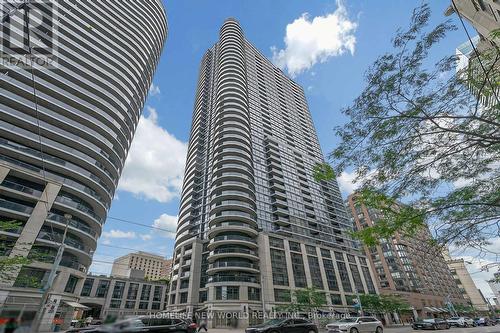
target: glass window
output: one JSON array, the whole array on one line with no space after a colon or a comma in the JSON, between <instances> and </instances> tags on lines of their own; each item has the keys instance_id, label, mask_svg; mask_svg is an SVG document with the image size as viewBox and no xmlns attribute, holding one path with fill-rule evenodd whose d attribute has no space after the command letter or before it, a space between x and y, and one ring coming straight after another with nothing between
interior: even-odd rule
<instances>
[{"instance_id":1,"label":"glass window","mask_svg":"<svg viewBox=\"0 0 500 333\"><path fill-rule=\"evenodd\" d=\"M162 304L158 302L154 302L153 304L152 302L152 310L159 310L161 305Z\"/></svg>"},{"instance_id":2,"label":"glass window","mask_svg":"<svg viewBox=\"0 0 500 333\"><path fill-rule=\"evenodd\" d=\"M136 299L138 294L139 284L135 283L130 283L127 295L127 299L131 300L135 300Z\"/></svg>"},{"instance_id":3,"label":"glass window","mask_svg":"<svg viewBox=\"0 0 500 333\"><path fill-rule=\"evenodd\" d=\"M14 287L33 288L38 288L36 289L42 288L45 283L47 271L40 269L31 268L27 267L22 267L18 275L14 284Z\"/></svg>"},{"instance_id":4,"label":"glass window","mask_svg":"<svg viewBox=\"0 0 500 333\"><path fill-rule=\"evenodd\" d=\"M120 308L121 304L121 300L111 300L110 304L110 308Z\"/></svg>"},{"instance_id":5,"label":"glass window","mask_svg":"<svg viewBox=\"0 0 500 333\"><path fill-rule=\"evenodd\" d=\"M376 294L376 292L373 281L372 281L370 273L368 267L364 266L362 266L362 271L367 285L368 291L370 294Z\"/></svg>"},{"instance_id":6,"label":"glass window","mask_svg":"<svg viewBox=\"0 0 500 333\"><path fill-rule=\"evenodd\" d=\"M155 302L159 302L161 301L162 291L163 287L161 286L155 286L154 288L154 292L153 301Z\"/></svg>"},{"instance_id":7,"label":"glass window","mask_svg":"<svg viewBox=\"0 0 500 333\"><path fill-rule=\"evenodd\" d=\"M87 278L84 283L81 293L81 296L85 297L89 297L91 295L91 291L94 283L94 279L88 278Z\"/></svg>"},{"instance_id":8,"label":"glass window","mask_svg":"<svg viewBox=\"0 0 500 333\"><path fill-rule=\"evenodd\" d=\"M117 281L115 284L113 291L112 298L116 298L120 299L123 297L125 285L125 282Z\"/></svg>"},{"instance_id":9,"label":"glass window","mask_svg":"<svg viewBox=\"0 0 500 333\"><path fill-rule=\"evenodd\" d=\"M335 268L334 270L333 260L323 259L323 263L328 286L329 290L335 291L339 291L339 288L337 278L335 274Z\"/></svg>"},{"instance_id":10,"label":"glass window","mask_svg":"<svg viewBox=\"0 0 500 333\"><path fill-rule=\"evenodd\" d=\"M295 286L299 288L303 288L307 287L307 282L304 267L303 259L301 254L293 253L291 253L292 267L293 272L294 276Z\"/></svg>"},{"instance_id":11,"label":"glass window","mask_svg":"<svg viewBox=\"0 0 500 333\"><path fill-rule=\"evenodd\" d=\"M332 294L331 297L331 301L333 305L343 305L342 302L342 300L341 295L337 294Z\"/></svg>"},{"instance_id":12,"label":"glass window","mask_svg":"<svg viewBox=\"0 0 500 333\"><path fill-rule=\"evenodd\" d=\"M141 295L140 299L143 300L149 300L151 292L151 290L152 286L150 285L145 284L142 286Z\"/></svg>"},{"instance_id":13,"label":"glass window","mask_svg":"<svg viewBox=\"0 0 500 333\"><path fill-rule=\"evenodd\" d=\"M354 264L350 264L350 267L353 279L356 289L356 291L360 293L364 293L364 288L360 274L358 267Z\"/></svg>"},{"instance_id":14,"label":"glass window","mask_svg":"<svg viewBox=\"0 0 500 333\"><path fill-rule=\"evenodd\" d=\"M259 301L261 300L261 296L260 292L261 292L260 288L248 287L248 299L251 300L255 301Z\"/></svg>"},{"instance_id":15,"label":"glass window","mask_svg":"<svg viewBox=\"0 0 500 333\"><path fill-rule=\"evenodd\" d=\"M128 309L134 309L135 307L135 305L136 301L126 301L125 304L125 308Z\"/></svg>"},{"instance_id":16,"label":"glass window","mask_svg":"<svg viewBox=\"0 0 500 333\"><path fill-rule=\"evenodd\" d=\"M147 302L140 302L139 305L139 309L144 310L148 309L149 303Z\"/></svg>"},{"instance_id":17,"label":"glass window","mask_svg":"<svg viewBox=\"0 0 500 333\"><path fill-rule=\"evenodd\" d=\"M188 293L186 292L182 293L180 295L180 301L181 305L183 303L187 303L188 297Z\"/></svg>"},{"instance_id":18,"label":"glass window","mask_svg":"<svg viewBox=\"0 0 500 333\"><path fill-rule=\"evenodd\" d=\"M277 248L284 249L284 243L283 239L281 239L273 237L269 237L269 243L271 247L275 247Z\"/></svg>"},{"instance_id":19,"label":"glass window","mask_svg":"<svg viewBox=\"0 0 500 333\"><path fill-rule=\"evenodd\" d=\"M273 284L277 285L288 286L289 284L288 277L287 268L286 264L285 251L273 249L270 249L271 261L273 276Z\"/></svg>"},{"instance_id":20,"label":"glass window","mask_svg":"<svg viewBox=\"0 0 500 333\"><path fill-rule=\"evenodd\" d=\"M311 276L312 284L315 287L319 289L324 289L324 287L318 258L313 256L308 256L309 268Z\"/></svg>"},{"instance_id":21,"label":"glass window","mask_svg":"<svg viewBox=\"0 0 500 333\"><path fill-rule=\"evenodd\" d=\"M307 254L316 256L317 255L316 248L314 246L306 245L306 252Z\"/></svg>"},{"instance_id":22,"label":"glass window","mask_svg":"<svg viewBox=\"0 0 500 333\"><path fill-rule=\"evenodd\" d=\"M239 287L232 286L229 286L225 287L216 287L216 300L239 300Z\"/></svg>"},{"instance_id":23,"label":"glass window","mask_svg":"<svg viewBox=\"0 0 500 333\"><path fill-rule=\"evenodd\" d=\"M95 297L100 298L104 298L108 295L107 294L109 288L110 282L109 280L100 280L97 288L96 291Z\"/></svg>"},{"instance_id":24,"label":"glass window","mask_svg":"<svg viewBox=\"0 0 500 333\"><path fill-rule=\"evenodd\" d=\"M274 289L274 294L276 303L277 302L291 302L291 295L289 290L281 289Z\"/></svg>"},{"instance_id":25,"label":"glass window","mask_svg":"<svg viewBox=\"0 0 500 333\"><path fill-rule=\"evenodd\" d=\"M325 249L321 249L320 248L322 257L329 258L331 258L331 254L329 250Z\"/></svg>"},{"instance_id":26,"label":"glass window","mask_svg":"<svg viewBox=\"0 0 500 333\"><path fill-rule=\"evenodd\" d=\"M301 247L299 243L291 241L289 241L289 245L290 251L301 252Z\"/></svg>"},{"instance_id":27,"label":"glass window","mask_svg":"<svg viewBox=\"0 0 500 333\"><path fill-rule=\"evenodd\" d=\"M208 298L207 291L200 291L199 294L199 302L201 303L206 302Z\"/></svg>"},{"instance_id":28,"label":"glass window","mask_svg":"<svg viewBox=\"0 0 500 333\"><path fill-rule=\"evenodd\" d=\"M352 292L352 287L350 282L346 264L343 262L337 262L338 267L339 271L340 278L342 282L342 287L343 285L344 292Z\"/></svg>"},{"instance_id":29,"label":"glass window","mask_svg":"<svg viewBox=\"0 0 500 333\"><path fill-rule=\"evenodd\" d=\"M339 261L344 261L344 257L342 253L339 252L335 252L335 259Z\"/></svg>"},{"instance_id":30,"label":"glass window","mask_svg":"<svg viewBox=\"0 0 500 333\"><path fill-rule=\"evenodd\" d=\"M79 279L78 277L71 275L70 276L65 287L64 292L69 293L74 293Z\"/></svg>"}]
</instances>

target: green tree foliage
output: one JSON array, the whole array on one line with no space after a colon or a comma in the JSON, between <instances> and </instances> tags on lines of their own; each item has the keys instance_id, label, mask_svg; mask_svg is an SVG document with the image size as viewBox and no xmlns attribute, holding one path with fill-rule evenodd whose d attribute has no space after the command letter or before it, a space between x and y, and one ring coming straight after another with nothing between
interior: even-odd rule
<instances>
[{"instance_id":1,"label":"green tree foliage","mask_svg":"<svg viewBox=\"0 0 500 333\"><path fill-rule=\"evenodd\" d=\"M440 244L454 244L465 247L485 248L489 239L499 235L500 203L500 110L495 90L498 86L499 50L493 46L486 54L487 59L471 59L471 63L483 64L480 69L476 66L473 74L456 73L456 56L449 56L436 61L431 53L454 27L448 20L429 29L430 10L427 4L415 9L408 29L398 31L393 41L393 51L378 58L366 73L366 88L343 113L348 119L346 124L335 129L342 142L331 154L335 171L339 173L347 169L353 170L362 184L362 198L372 207L384 208L390 214L380 225L364 231L358 236L369 243L379 238L386 238L396 231L415 232L424 221L428 223ZM476 96L489 97L494 103L483 108ZM410 207L392 211L392 202L404 202Z\"/></svg>"},{"instance_id":2,"label":"green tree foliage","mask_svg":"<svg viewBox=\"0 0 500 333\"><path fill-rule=\"evenodd\" d=\"M313 287L311 288L299 289L292 291L292 302L288 304L277 307L277 310L280 311L292 313L297 312L309 312L314 311L320 308L326 304L325 294L318 291Z\"/></svg>"},{"instance_id":3,"label":"green tree foliage","mask_svg":"<svg viewBox=\"0 0 500 333\"><path fill-rule=\"evenodd\" d=\"M327 163L319 163L314 166L313 171L313 175L314 179L318 182L334 179L335 178L335 174L333 168Z\"/></svg>"},{"instance_id":4,"label":"green tree foliage","mask_svg":"<svg viewBox=\"0 0 500 333\"><path fill-rule=\"evenodd\" d=\"M398 313L411 310L410 304L403 299L399 296L395 295L379 295L365 294L360 296L361 303L364 311L377 314L381 314Z\"/></svg>"},{"instance_id":5,"label":"green tree foliage","mask_svg":"<svg viewBox=\"0 0 500 333\"><path fill-rule=\"evenodd\" d=\"M20 266L27 265L33 261L25 257L19 256L9 257L10 251L14 243L10 242L7 237L0 235L0 281L11 280L17 273ZM0 221L0 231L6 231L4 232L14 231L21 227L21 223L14 221Z\"/></svg>"}]
</instances>

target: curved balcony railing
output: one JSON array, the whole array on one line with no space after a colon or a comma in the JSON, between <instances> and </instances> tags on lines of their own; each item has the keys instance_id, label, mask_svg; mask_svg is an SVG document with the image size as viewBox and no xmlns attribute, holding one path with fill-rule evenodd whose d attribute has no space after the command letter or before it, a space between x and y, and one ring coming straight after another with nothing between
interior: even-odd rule
<instances>
[{"instance_id":1,"label":"curved balcony railing","mask_svg":"<svg viewBox=\"0 0 500 333\"><path fill-rule=\"evenodd\" d=\"M209 269L224 268L234 268L232 267L239 268L248 268L258 270L259 266L255 264L249 262L241 261L217 261L209 265Z\"/></svg>"},{"instance_id":2,"label":"curved balcony railing","mask_svg":"<svg viewBox=\"0 0 500 333\"><path fill-rule=\"evenodd\" d=\"M90 235L95 238L97 237L97 232L88 226L74 219L71 219L68 224L68 225L84 232ZM49 211L47 218L47 220L49 220L61 223L65 225L66 225L67 221L63 216L50 212Z\"/></svg>"},{"instance_id":3,"label":"curved balcony railing","mask_svg":"<svg viewBox=\"0 0 500 333\"><path fill-rule=\"evenodd\" d=\"M249 249L239 248L219 248L209 253L210 256L221 254L245 254L254 256L258 256L258 252Z\"/></svg>"},{"instance_id":4,"label":"curved balcony railing","mask_svg":"<svg viewBox=\"0 0 500 333\"><path fill-rule=\"evenodd\" d=\"M252 243L257 244L257 241L252 238L238 235L225 235L223 236L217 236L213 238L210 242L212 243L222 241L228 241L233 240L240 241L244 241Z\"/></svg>"},{"instance_id":5,"label":"curved balcony railing","mask_svg":"<svg viewBox=\"0 0 500 333\"><path fill-rule=\"evenodd\" d=\"M10 210L16 211L27 214L31 214L33 211L34 207L29 206L22 204L9 201L4 199L0 199L0 208L4 208Z\"/></svg>"},{"instance_id":6,"label":"curved balcony railing","mask_svg":"<svg viewBox=\"0 0 500 333\"><path fill-rule=\"evenodd\" d=\"M5 180L0 184L0 186L6 187L10 189L17 190L15 191L26 193L34 196L39 197L42 195L42 191L38 190L22 185L16 183L11 181Z\"/></svg>"},{"instance_id":7,"label":"curved balcony railing","mask_svg":"<svg viewBox=\"0 0 500 333\"><path fill-rule=\"evenodd\" d=\"M247 275L214 275L208 277L208 283L232 282L240 282L255 283L259 283L259 279L255 276Z\"/></svg>"}]
</instances>

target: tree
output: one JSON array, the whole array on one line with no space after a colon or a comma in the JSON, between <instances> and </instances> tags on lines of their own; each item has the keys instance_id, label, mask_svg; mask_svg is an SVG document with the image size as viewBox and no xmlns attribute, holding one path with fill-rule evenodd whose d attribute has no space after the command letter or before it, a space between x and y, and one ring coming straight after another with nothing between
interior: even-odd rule
<instances>
[{"instance_id":1,"label":"tree","mask_svg":"<svg viewBox=\"0 0 500 333\"><path fill-rule=\"evenodd\" d=\"M360 299L363 310L371 313L380 314L400 313L411 309L409 304L398 295L382 295L364 294L360 295Z\"/></svg>"},{"instance_id":2,"label":"tree","mask_svg":"<svg viewBox=\"0 0 500 333\"><path fill-rule=\"evenodd\" d=\"M493 47L484 54L472 59L475 69L467 74L455 73L457 56L448 56L434 62L431 52L456 27L446 20L429 30L430 10L428 4L414 9L409 29L399 30L393 40L394 51L379 57L366 73L366 88L343 113L349 119L346 124L335 129L342 142L330 155L337 173L350 169L355 173L357 182L362 183L361 198L367 206L391 210L391 203L404 202L406 208L394 211L378 225L355 234L360 240L370 243L398 232L414 234L424 223L430 224L439 244L454 244L460 247L475 247L484 250L490 239L499 235L500 203L500 106L498 102L500 57L498 47ZM494 102L487 106L481 104L477 96L485 97Z\"/></svg>"},{"instance_id":3,"label":"tree","mask_svg":"<svg viewBox=\"0 0 500 333\"><path fill-rule=\"evenodd\" d=\"M320 308L326 304L325 294L318 291L313 287L312 288L298 289L291 292L292 301L288 304L277 307L277 310L280 311L293 313L294 312L310 312L315 311Z\"/></svg>"},{"instance_id":4,"label":"tree","mask_svg":"<svg viewBox=\"0 0 500 333\"><path fill-rule=\"evenodd\" d=\"M22 256L9 257L10 251L14 244L6 237L0 235L0 281L9 281L16 277L18 273L21 266L30 264L32 260ZM15 231L21 227L21 223L13 220L11 221L0 221L0 231L6 231L4 232Z\"/></svg>"}]
</instances>

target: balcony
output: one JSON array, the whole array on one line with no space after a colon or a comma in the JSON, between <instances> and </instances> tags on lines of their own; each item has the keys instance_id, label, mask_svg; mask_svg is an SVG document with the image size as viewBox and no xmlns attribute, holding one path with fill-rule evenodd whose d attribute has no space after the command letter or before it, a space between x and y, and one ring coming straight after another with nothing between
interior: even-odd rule
<instances>
[{"instance_id":1,"label":"balcony","mask_svg":"<svg viewBox=\"0 0 500 333\"><path fill-rule=\"evenodd\" d=\"M5 209L24 214L30 215L33 211L33 207L18 203L10 201L4 199L0 199L0 208L1 208Z\"/></svg>"},{"instance_id":2,"label":"balcony","mask_svg":"<svg viewBox=\"0 0 500 333\"><path fill-rule=\"evenodd\" d=\"M247 272L252 273L259 273L259 266L256 264L244 261L217 261L211 264L210 264L206 274L213 274L222 271L227 271L229 270L234 271L234 270Z\"/></svg>"},{"instance_id":3,"label":"balcony","mask_svg":"<svg viewBox=\"0 0 500 333\"><path fill-rule=\"evenodd\" d=\"M227 244L236 245L242 245L253 248L257 248L257 241L249 237L247 237L239 235L226 235L222 236L217 236L210 240L210 242L208 245L208 249L213 249L221 245L229 245Z\"/></svg>"},{"instance_id":4,"label":"balcony","mask_svg":"<svg viewBox=\"0 0 500 333\"><path fill-rule=\"evenodd\" d=\"M20 192L28 194L34 196L38 198L42 196L42 191L37 190L23 185L18 184L14 182L6 180L4 180L0 185L7 188Z\"/></svg>"},{"instance_id":5,"label":"balcony","mask_svg":"<svg viewBox=\"0 0 500 333\"><path fill-rule=\"evenodd\" d=\"M246 223L240 222L221 222L223 223L210 224L211 226L208 232L208 237L213 237L223 232L233 231L238 232L244 233L250 236L250 237L254 237L258 236L258 232L255 228L254 229L255 225L250 225Z\"/></svg>"}]
</instances>

